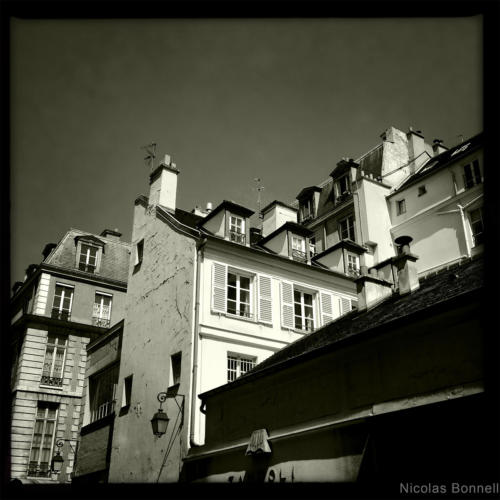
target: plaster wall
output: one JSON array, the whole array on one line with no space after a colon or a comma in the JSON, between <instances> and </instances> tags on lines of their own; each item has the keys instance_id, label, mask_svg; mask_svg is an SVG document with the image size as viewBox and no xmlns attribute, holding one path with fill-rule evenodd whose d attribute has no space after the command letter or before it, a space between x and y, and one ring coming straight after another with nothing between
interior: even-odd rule
<instances>
[{"instance_id":1,"label":"plaster wall","mask_svg":"<svg viewBox=\"0 0 500 500\"><path fill-rule=\"evenodd\" d=\"M342 273L344 272L343 253L342 249L338 248L337 250L332 251L316 261L326 266L330 269L335 270Z\"/></svg>"},{"instance_id":2,"label":"plaster wall","mask_svg":"<svg viewBox=\"0 0 500 500\"><path fill-rule=\"evenodd\" d=\"M275 205L275 207L268 211L265 215L263 222L263 228L262 235L266 236L274 231L280 227L287 222L297 222L297 211L289 209L280 205Z\"/></svg>"},{"instance_id":3,"label":"plaster wall","mask_svg":"<svg viewBox=\"0 0 500 500\"><path fill-rule=\"evenodd\" d=\"M224 237L225 235L225 212L226 211L222 210L212 218L207 221L203 224L203 228L217 236Z\"/></svg>"},{"instance_id":4,"label":"plaster wall","mask_svg":"<svg viewBox=\"0 0 500 500\"><path fill-rule=\"evenodd\" d=\"M186 410L182 427L180 413L174 401L169 399L162 406L171 418L166 435L159 438L152 435L150 419L158 410L157 394L170 386L170 356L180 351L182 356L179 393L189 395L191 370L194 264L196 251L194 240L176 231L166 223L156 217L154 207L136 206L136 216L134 220L134 239L144 237L144 250L142 264L130 270L118 387L118 405L113 438L109 482L166 482L178 480L180 462L187 449L189 422L189 396L186 397ZM124 379L133 374L131 397L128 405L124 399ZM172 437L172 447L167 445Z\"/></svg>"},{"instance_id":5,"label":"plaster wall","mask_svg":"<svg viewBox=\"0 0 500 500\"><path fill-rule=\"evenodd\" d=\"M288 257L288 241L287 237L288 231L282 231L273 238L263 245L277 254Z\"/></svg>"}]
</instances>

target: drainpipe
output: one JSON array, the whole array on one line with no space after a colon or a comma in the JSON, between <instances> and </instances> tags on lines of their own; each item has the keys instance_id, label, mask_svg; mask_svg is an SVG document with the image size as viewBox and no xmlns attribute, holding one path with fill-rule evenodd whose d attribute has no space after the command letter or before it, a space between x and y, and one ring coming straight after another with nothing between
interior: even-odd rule
<instances>
[{"instance_id":1,"label":"drainpipe","mask_svg":"<svg viewBox=\"0 0 500 500\"><path fill-rule=\"evenodd\" d=\"M203 256L203 248L208 239L204 238L196 244L197 251L196 255L195 294L194 329L193 348L193 360L192 377L190 419L190 430L189 443L190 447L201 446L201 443L197 443L194 438L195 432L196 407L197 399L197 383L198 361L199 324L200 291L200 266Z\"/></svg>"},{"instance_id":2,"label":"drainpipe","mask_svg":"<svg viewBox=\"0 0 500 500\"><path fill-rule=\"evenodd\" d=\"M461 218L461 219L463 231L465 243L466 245L467 257L471 258L471 250L467 236L467 228L464 211L464 207L461 205L457 203L457 208L458 206Z\"/></svg>"}]
</instances>

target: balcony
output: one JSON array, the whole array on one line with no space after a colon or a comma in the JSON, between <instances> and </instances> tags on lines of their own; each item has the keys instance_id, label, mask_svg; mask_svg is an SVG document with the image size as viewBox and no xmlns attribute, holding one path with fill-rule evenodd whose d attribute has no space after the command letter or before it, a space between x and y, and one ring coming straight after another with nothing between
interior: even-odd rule
<instances>
[{"instance_id":1,"label":"balcony","mask_svg":"<svg viewBox=\"0 0 500 500\"><path fill-rule=\"evenodd\" d=\"M94 317L93 316L92 321L93 326L95 326L103 328L109 328L110 324L110 319L104 318Z\"/></svg>"},{"instance_id":2,"label":"balcony","mask_svg":"<svg viewBox=\"0 0 500 500\"><path fill-rule=\"evenodd\" d=\"M40 383L42 385L57 387L62 387L63 383L63 378L59 377L54 377L47 375L42 375Z\"/></svg>"},{"instance_id":3,"label":"balcony","mask_svg":"<svg viewBox=\"0 0 500 500\"><path fill-rule=\"evenodd\" d=\"M360 271L357 267L349 265L348 267L347 274L354 277L359 277L360 275Z\"/></svg>"},{"instance_id":4,"label":"balcony","mask_svg":"<svg viewBox=\"0 0 500 500\"><path fill-rule=\"evenodd\" d=\"M115 401L113 400L114 401L109 401L104 403L100 405L95 409L91 411L91 417L90 422L92 423L105 417L113 413Z\"/></svg>"},{"instance_id":5,"label":"balcony","mask_svg":"<svg viewBox=\"0 0 500 500\"><path fill-rule=\"evenodd\" d=\"M110 324L111 309L111 305L106 305L99 303L94 303L93 307L92 320L92 325L100 327L109 328Z\"/></svg>"},{"instance_id":6,"label":"balcony","mask_svg":"<svg viewBox=\"0 0 500 500\"><path fill-rule=\"evenodd\" d=\"M246 236L245 234L234 231L229 231L230 241L235 242L239 244L245 245L246 240Z\"/></svg>"},{"instance_id":7,"label":"balcony","mask_svg":"<svg viewBox=\"0 0 500 500\"><path fill-rule=\"evenodd\" d=\"M335 206L339 205L351 199L352 199L352 193L349 191L345 191L340 195L336 197L335 198Z\"/></svg>"},{"instance_id":8,"label":"balcony","mask_svg":"<svg viewBox=\"0 0 500 500\"><path fill-rule=\"evenodd\" d=\"M70 321L71 316L71 312L66 310L62 310L62 311L56 308L52 308L51 318L60 320L69 321Z\"/></svg>"},{"instance_id":9,"label":"balcony","mask_svg":"<svg viewBox=\"0 0 500 500\"><path fill-rule=\"evenodd\" d=\"M30 477L51 477L51 473L48 462L43 462L39 464L36 462L30 462L29 465L27 475Z\"/></svg>"},{"instance_id":10,"label":"balcony","mask_svg":"<svg viewBox=\"0 0 500 500\"><path fill-rule=\"evenodd\" d=\"M292 249L292 256L293 260L294 260L302 262L306 262L307 260L307 256L306 252L300 251L301 250Z\"/></svg>"}]
</instances>

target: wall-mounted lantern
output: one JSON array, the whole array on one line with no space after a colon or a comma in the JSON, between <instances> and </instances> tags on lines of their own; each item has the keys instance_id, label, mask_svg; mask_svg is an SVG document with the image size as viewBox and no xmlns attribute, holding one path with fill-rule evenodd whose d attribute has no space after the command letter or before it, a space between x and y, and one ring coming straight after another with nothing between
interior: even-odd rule
<instances>
[{"instance_id":1,"label":"wall-mounted lantern","mask_svg":"<svg viewBox=\"0 0 500 500\"><path fill-rule=\"evenodd\" d=\"M160 407L151 420L152 429L155 436L160 437L165 434L167 429L170 418L168 416L162 409L162 404L169 398L174 399L179 409L181 416L181 421L180 425L182 428L184 413L184 395L177 394L178 384L175 385L166 392L160 392L157 396L157 398L160 403ZM181 404L180 406L177 400L176 397L182 397Z\"/></svg>"},{"instance_id":2,"label":"wall-mounted lantern","mask_svg":"<svg viewBox=\"0 0 500 500\"><path fill-rule=\"evenodd\" d=\"M53 473L58 474L61 472L63 466L64 460L60 453L60 449L64 444L65 443L61 440L56 443L57 449L58 447L56 454L53 456L51 464L51 469Z\"/></svg>"}]
</instances>

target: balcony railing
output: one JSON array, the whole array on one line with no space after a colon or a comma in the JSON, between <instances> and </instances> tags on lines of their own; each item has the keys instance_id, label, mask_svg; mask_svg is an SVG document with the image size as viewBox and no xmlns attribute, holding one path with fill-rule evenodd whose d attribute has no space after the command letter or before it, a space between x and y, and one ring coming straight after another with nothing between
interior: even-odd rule
<instances>
[{"instance_id":1,"label":"balcony railing","mask_svg":"<svg viewBox=\"0 0 500 500\"><path fill-rule=\"evenodd\" d=\"M80 263L79 266L79 270L84 271L90 273L94 273L97 266L83 263Z\"/></svg>"},{"instance_id":2,"label":"balcony railing","mask_svg":"<svg viewBox=\"0 0 500 500\"><path fill-rule=\"evenodd\" d=\"M348 266L348 274L352 276L356 276L356 277L360 275L360 271L359 268L352 266Z\"/></svg>"},{"instance_id":3,"label":"balcony railing","mask_svg":"<svg viewBox=\"0 0 500 500\"><path fill-rule=\"evenodd\" d=\"M66 310L62 310L62 311L56 308L52 309L51 317L54 319L69 321L71 317L71 312Z\"/></svg>"},{"instance_id":4,"label":"balcony railing","mask_svg":"<svg viewBox=\"0 0 500 500\"><path fill-rule=\"evenodd\" d=\"M292 249L292 258L295 260L299 261L304 262L307 260L307 256L306 252L300 251L301 250Z\"/></svg>"},{"instance_id":5,"label":"balcony railing","mask_svg":"<svg viewBox=\"0 0 500 500\"><path fill-rule=\"evenodd\" d=\"M62 387L63 383L63 378L59 377L55 377L47 375L42 375L41 379L40 384L50 386L58 387Z\"/></svg>"},{"instance_id":6,"label":"balcony railing","mask_svg":"<svg viewBox=\"0 0 500 500\"><path fill-rule=\"evenodd\" d=\"M338 205L352 198L352 193L349 191L345 191L340 195L335 198L335 205Z\"/></svg>"},{"instance_id":7,"label":"balcony railing","mask_svg":"<svg viewBox=\"0 0 500 500\"><path fill-rule=\"evenodd\" d=\"M91 411L91 423L101 419L111 414L114 410L114 405L115 401L109 401L99 405L97 409Z\"/></svg>"},{"instance_id":8,"label":"balcony railing","mask_svg":"<svg viewBox=\"0 0 500 500\"><path fill-rule=\"evenodd\" d=\"M230 231L229 233L230 237L230 241L245 245L246 240L246 236L245 234L234 231Z\"/></svg>"},{"instance_id":9,"label":"balcony railing","mask_svg":"<svg viewBox=\"0 0 500 500\"><path fill-rule=\"evenodd\" d=\"M35 462L30 462L28 468L27 476L32 477L51 477L51 471L50 473L49 463L45 462L43 462L39 464Z\"/></svg>"},{"instance_id":10,"label":"balcony railing","mask_svg":"<svg viewBox=\"0 0 500 500\"><path fill-rule=\"evenodd\" d=\"M110 319L104 318L94 317L93 316L92 321L93 326L108 328L109 328L110 324Z\"/></svg>"}]
</instances>

